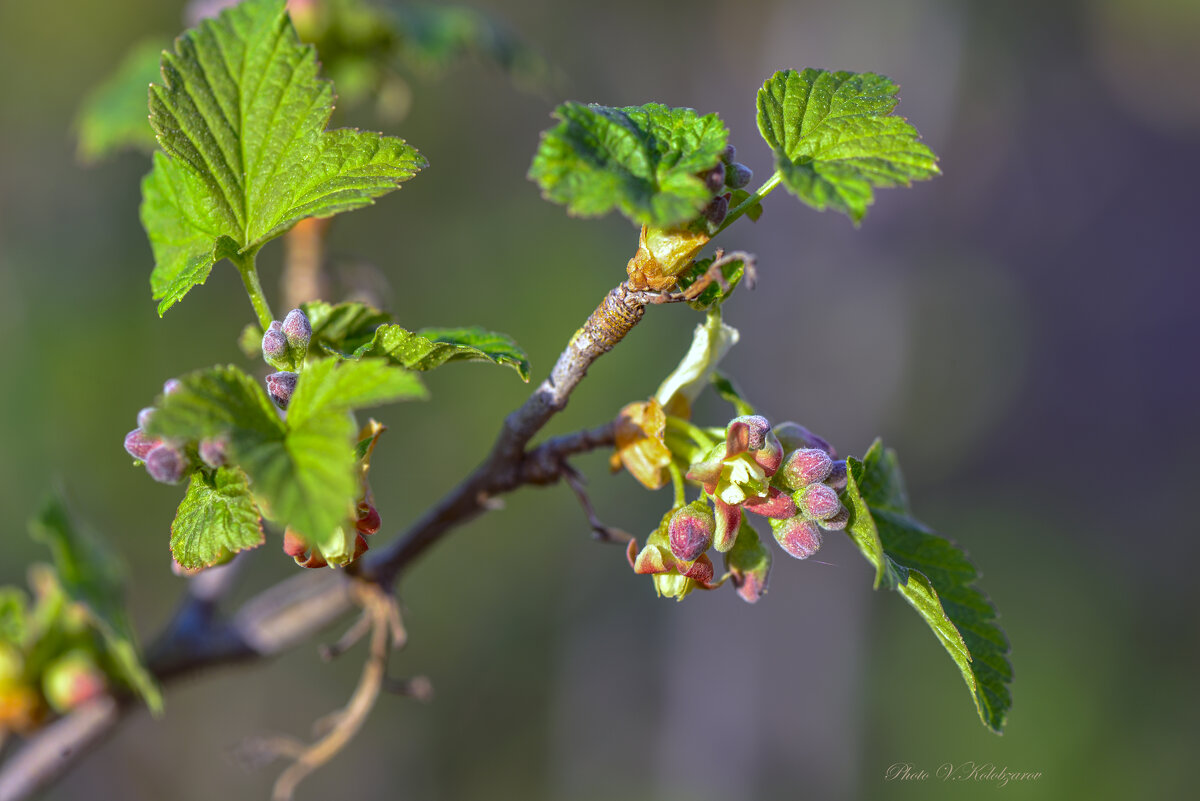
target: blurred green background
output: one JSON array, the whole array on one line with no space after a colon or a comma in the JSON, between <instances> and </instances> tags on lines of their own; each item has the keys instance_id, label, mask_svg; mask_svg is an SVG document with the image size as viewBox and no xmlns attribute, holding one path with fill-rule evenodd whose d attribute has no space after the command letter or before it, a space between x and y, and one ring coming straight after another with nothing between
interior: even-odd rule
<instances>
[{"instance_id":1,"label":"blurred green background","mask_svg":"<svg viewBox=\"0 0 1200 801\"><path fill-rule=\"evenodd\" d=\"M400 192L334 223L330 251L338 265L373 265L386 304L406 326L477 324L512 334L531 354L536 382L603 293L620 280L636 234L624 220L576 221L542 200L523 176L554 102L565 97L616 105L656 101L721 113L743 160L765 177L770 160L754 126L754 91L777 68L810 66L883 72L903 84L901 108L942 158L944 177L908 190L883 191L861 230L777 192L759 224L739 223L723 243L759 254L759 289L737 293L726 317L744 336L726 366L769 417L801 421L856 455L878 434L899 450L917 514L970 551L1013 643L1015 705L1003 738L986 732L950 659L899 597L871 591L869 566L838 536L805 564L777 555L769 596L752 608L726 589L677 604L656 600L649 580L631 575L618 548L594 544L567 489L527 490L439 545L400 586L412 643L393 663L393 673L430 675L438 696L430 706L385 696L350 749L301 788L298 798L543 799L940 799L987 793L1031 799L1186 798L1198 746L1197 531L1188 496L1198 482L1196 175L1200 174L1200 5L1191 0L800 2L478 2L511 24L568 77L550 97L516 90L496 69L466 64L437 79L414 80L410 114L396 127L432 164ZM55 479L67 486L75 510L114 541L131 567L131 610L144 638L165 622L185 584L169 571L168 526L181 493L130 467L120 439L168 376L240 357L234 339L252 312L228 263L160 321L149 296L150 252L136 218L144 156L130 153L88 169L75 162L72 119L83 96L143 34L180 31L180 2L41 3L0 0L0 471L1 581L23 584L26 565L45 556L25 537L25 521ZM148 799L263 799L276 772L243 770L229 754L243 737L271 732L299 733L347 699L362 661L360 649L328 665L306 646L270 664L224 670L171 686L163 721L138 713L46 797ZM429 375L434 402L386 409L374 481L386 531L400 530L483 456L502 417L530 391L507 370L456 364ZM551 433L597 424L651 391L684 351L698 315L686 308L660 308L592 371ZM604 521L642 535L670 501L606 470L606 453L580 459ZM1038 781L1006 785L886 781L888 766L903 761L927 771L971 761L1042 774ZM275 536L249 557L238 598L294 572ZM267 250L263 281L277 298L280 246ZM716 424L728 410L711 401L700 409ZM377 127L363 112L338 121Z\"/></svg>"}]
</instances>

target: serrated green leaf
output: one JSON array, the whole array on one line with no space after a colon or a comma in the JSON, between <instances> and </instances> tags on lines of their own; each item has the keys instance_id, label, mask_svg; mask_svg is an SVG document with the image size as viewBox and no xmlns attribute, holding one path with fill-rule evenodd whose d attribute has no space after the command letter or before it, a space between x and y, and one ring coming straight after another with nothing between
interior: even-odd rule
<instances>
[{"instance_id":1,"label":"serrated green leaf","mask_svg":"<svg viewBox=\"0 0 1200 801\"><path fill-rule=\"evenodd\" d=\"M292 428L304 426L310 418L333 412L344 412L408 399L427 398L427 391L416 374L381 359L370 358L356 361L325 359L310 363L301 374L288 408L288 426Z\"/></svg>"},{"instance_id":2,"label":"serrated green leaf","mask_svg":"<svg viewBox=\"0 0 1200 801\"><path fill-rule=\"evenodd\" d=\"M924 618L959 668L973 697L981 720L993 731L1001 733L1012 702L1010 690L1012 675L1007 636L996 622L996 611L987 596L974 585L980 575L960 548L909 516L902 478L894 452L885 450L877 440L862 461L848 459L848 486L841 499L851 509L850 535L868 560L875 564L886 584L897 591Z\"/></svg>"},{"instance_id":3,"label":"serrated green leaf","mask_svg":"<svg viewBox=\"0 0 1200 801\"><path fill-rule=\"evenodd\" d=\"M124 607L124 572L118 557L95 536L83 533L72 520L61 498L53 494L43 505L37 516L30 523L31 536L50 549L58 579L67 598L87 610L89 618L101 636L109 659L123 681L140 696L155 715L161 714L163 704L161 693L154 679L142 663L133 629Z\"/></svg>"},{"instance_id":4,"label":"serrated green leaf","mask_svg":"<svg viewBox=\"0 0 1200 801\"><path fill-rule=\"evenodd\" d=\"M343 358L384 357L409 370L427 371L453 361L486 361L512 367L524 381L529 382L530 364L524 351L509 336L477 327L455 328L428 328L413 332L394 324L378 326L370 340L349 354L339 353Z\"/></svg>"},{"instance_id":5,"label":"serrated green leaf","mask_svg":"<svg viewBox=\"0 0 1200 801\"><path fill-rule=\"evenodd\" d=\"M392 321L391 315L362 303L346 302L334 305L321 301L303 303L301 307L309 319L312 330L312 343L330 353L343 355L351 352L370 341L379 325Z\"/></svg>"},{"instance_id":6,"label":"serrated green leaf","mask_svg":"<svg viewBox=\"0 0 1200 801\"><path fill-rule=\"evenodd\" d=\"M197 569L214 565L241 551L257 547L264 542L260 512L251 494L247 475L238 468L222 467L209 476L203 471L194 471L186 494L179 507L171 529L170 548L175 561L184 568Z\"/></svg>"},{"instance_id":7,"label":"serrated green leaf","mask_svg":"<svg viewBox=\"0 0 1200 801\"><path fill-rule=\"evenodd\" d=\"M151 285L161 314L207 277L213 263L223 257L248 255L305 217L326 217L372 203L374 198L392 191L426 165L424 159L401 139L349 129L325 130L334 103L331 84L319 78L315 49L300 43L288 19L284 0L247 0L186 32L162 58L162 83L150 86L150 121L167 156L156 158L153 172L145 179L142 221L150 237L156 263Z\"/></svg>"},{"instance_id":8,"label":"serrated green leaf","mask_svg":"<svg viewBox=\"0 0 1200 801\"><path fill-rule=\"evenodd\" d=\"M898 86L882 75L805 69L801 73L791 70L776 72L758 92L758 128L775 155L776 165L788 190L819 211L830 207L849 215L856 223L862 219L874 198L873 187L908 186L912 181L928 179L939 173L934 153L920 141L918 131L903 118L889 115L898 101Z\"/></svg>"},{"instance_id":9,"label":"serrated green leaf","mask_svg":"<svg viewBox=\"0 0 1200 801\"><path fill-rule=\"evenodd\" d=\"M78 135L77 153L81 160L88 163L97 161L125 148L133 148L148 152L154 149L156 140L147 118L147 86L158 77L161 53L168 43L165 38L156 36L140 41L131 47L113 73L90 92L82 104L76 124Z\"/></svg>"},{"instance_id":10,"label":"serrated green leaf","mask_svg":"<svg viewBox=\"0 0 1200 801\"><path fill-rule=\"evenodd\" d=\"M147 428L147 433L156 436L186 440L229 434L235 461L264 444L283 440L286 430L274 406L258 382L233 364L194 371L180 378L181 390L157 399L155 412Z\"/></svg>"},{"instance_id":11,"label":"serrated green leaf","mask_svg":"<svg viewBox=\"0 0 1200 801\"><path fill-rule=\"evenodd\" d=\"M563 122L544 133L528 177L538 183L546 200L566 205L571 215L600 216L615 208L635 222L664 228L692 221L713 195L697 175L717 165L728 138L725 126L716 114L702 116L690 108L672 108L654 103L638 107L615 108L569 102L559 106L553 115Z\"/></svg>"}]
</instances>

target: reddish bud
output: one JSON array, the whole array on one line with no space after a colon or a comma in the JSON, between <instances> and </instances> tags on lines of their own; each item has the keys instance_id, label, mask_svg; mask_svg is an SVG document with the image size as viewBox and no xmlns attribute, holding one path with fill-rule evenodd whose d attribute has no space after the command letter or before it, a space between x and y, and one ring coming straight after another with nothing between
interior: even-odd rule
<instances>
[{"instance_id":1,"label":"reddish bud","mask_svg":"<svg viewBox=\"0 0 1200 801\"><path fill-rule=\"evenodd\" d=\"M286 410L296 386L298 374L293 372L282 371L270 374L266 378L268 393L277 406Z\"/></svg>"},{"instance_id":2,"label":"reddish bud","mask_svg":"<svg viewBox=\"0 0 1200 801\"><path fill-rule=\"evenodd\" d=\"M726 186L735 189L742 188L749 184L753 177L753 173L746 165L734 162L730 165L726 172L724 177Z\"/></svg>"},{"instance_id":3,"label":"reddish bud","mask_svg":"<svg viewBox=\"0 0 1200 801\"><path fill-rule=\"evenodd\" d=\"M814 448L825 451L832 458L836 457L836 450L823 438L815 434L805 427L797 423L789 421L776 425L773 430L786 451L790 451L803 448Z\"/></svg>"},{"instance_id":4,"label":"reddish bud","mask_svg":"<svg viewBox=\"0 0 1200 801\"><path fill-rule=\"evenodd\" d=\"M145 467L148 474L155 480L162 483L173 484L178 482L183 476L187 470L188 466L187 460L179 450L172 446L164 443L160 443L150 450L145 459Z\"/></svg>"},{"instance_id":5,"label":"reddish bud","mask_svg":"<svg viewBox=\"0 0 1200 801\"><path fill-rule=\"evenodd\" d=\"M724 162L718 162L716 166L710 170L700 175L709 191L714 194L720 191L724 187L726 179L726 170Z\"/></svg>"},{"instance_id":6,"label":"reddish bud","mask_svg":"<svg viewBox=\"0 0 1200 801\"><path fill-rule=\"evenodd\" d=\"M272 364L286 360L289 352L287 339L280 329L269 328L263 335L261 346L264 360Z\"/></svg>"},{"instance_id":7,"label":"reddish bud","mask_svg":"<svg viewBox=\"0 0 1200 801\"><path fill-rule=\"evenodd\" d=\"M130 431L125 437L124 442L124 446L127 452L137 460L144 461L147 457L151 450L161 444L161 440L148 436L140 428Z\"/></svg>"},{"instance_id":8,"label":"reddish bud","mask_svg":"<svg viewBox=\"0 0 1200 801\"><path fill-rule=\"evenodd\" d=\"M799 517L795 517L772 526L774 536L779 545L790 555L798 559L805 559L813 555L822 545L822 533L817 524Z\"/></svg>"},{"instance_id":9,"label":"reddish bud","mask_svg":"<svg viewBox=\"0 0 1200 801\"><path fill-rule=\"evenodd\" d=\"M144 431L149 427L150 421L156 409L153 407L145 407L139 411L137 418L138 428Z\"/></svg>"},{"instance_id":10,"label":"reddish bud","mask_svg":"<svg viewBox=\"0 0 1200 801\"><path fill-rule=\"evenodd\" d=\"M297 557L301 556L308 550L309 546L306 540L300 535L289 528L285 530L283 544L283 549L286 554L293 557Z\"/></svg>"},{"instance_id":11,"label":"reddish bud","mask_svg":"<svg viewBox=\"0 0 1200 801\"><path fill-rule=\"evenodd\" d=\"M82 650L73 650L53 661L47 668L42 677L43 693L51 707L59 713L65 713L104 692L106 687L105 677L90 654Z\"/></svg>"},{"instance_id":12,"label":"reddish bud","mask_svg":"<svg viewBox=\"0 0 1200 801\"><path fill-rule=\"evenodd\" d=\"M352 560L357 559L369 549L369 546L362 532L356 534L355 547Z\"/></svg>"},{"instance_id":13,"label":"reddish bud","mask_svg":"<svg viewBox=\"0 0 1200 801\"><path fill-rule=\"evenodd\" d=\"M312 334L312 328L309 320L301 309L297 308L289 312L282 323L281 330L289 345L302 353L307 350Z\"/></svg>"},{"instance_id":14,"label":"reddish bud","mask_svg":"<svg viewBox=\"0 0 1200 801\"><path fill-rule=\"evenodd\" d=\"M705 555L701 554L691 565L687 566L679 565L679 572L680 574L703 584L706 584L712 580L714 576L714 567L710 559Z\"/></svg>"},{"instance_id":15,"label":"reddish bud","mask_svg":"<svg viewBox=\"0 0 1200 801\"><path fill-rule=\"evenodd\" d=\"M820 526L825 529L830 530L840 530L845 529L849 521L849 511L843 505L835 515L827 519L820 521Z\"/></svg>"},{"instance_id":16,"label":"reddish bud","mask_svg":"<svg viewBox=\"0 0 1200 801\"><path fill-rule=\"evenodd\" d=\"M815 483L824 481L831 473L833 462L829 455L823 450L812 448L801 448L790 454L782 467L781 473L784 483L789 489L798 490Z\"/></svg>"},{"instance_id":17,"label":"reddish bud","mask_svg":"<svg viewBox=\"0 0 1200 801\"><path fill-rule=\"evenodd\" d=\"M743 507L748 511L773 519L783 519L790 518L796 515L798 510L792 497L773 487L769 491L768 496L764 498L750 498L744 502Z\"/></svg>"},{"instance_id":18,"label":"reddish bud","mask_svg":"<svg viewBox=\"0 0 1200 801\"><path fill-rule=\"evenodd\" d=\"M718 497L713 497L716 524L713 545L720 552L724 553L729 551L734 545L742 519L742 507L738 505L727 504Z\"/></svg>"},{"instance_id":19,"label":"reddish bud","mask_svg":"<svg viewBox=\"0 0 1200 801\"><path fill-rule=\"evenodd\" d=\"M713 198L704 208L701 213L704 218L713 226L719 226L724 220L728 213L730 195L724 194Z\"/></svg>"},{"instance_id":20,"label":"reddish bud","mask_svg":"<svg viewBox=\"0 0 1200 801\"><path fill-rule=\"evenodd\" d=\"M227 462L228 441L223 437L214 437L201 440L198 446L198 452L201 459L206 465L214 469L224 466Z\"/></svg>"},{"instance_id":21,"label":"reddish bud","mask_svg":"<svg viewBox=\"0 0 1200 801\"><path fill-rule=\"evenodd\" d=\"M767 477L773 476L780 467L783 460L783 451L782 446L772 432L766 431L764 446L754 451L754 459L764 470Z\"/></svg>"},{"instance_id":22,"label":"reddish bud","mask_svg":"<svg viewBox=\"0 0 1200 801\"><path fill-rule=\"evenodd\" d=\"M174 394L182 390L183 386L182 382L177 379L173 378L166 381L163 386L163 395L168 396Z\"/></svg>"},{"instance_id":23,"label":"reddish bud","mask_svg":"<svg viewBox=\"0 0 1200 801\"><path fill-rule=\"evenodd\" d=\"M735 418L728 424L726 432L726 456L732 456L748 451L758 451L766 445L770 425L766 418L760 415L746 415Z\"/></svg>"},{"instance_id":24,"label":"reddish bud","mask_svg":"<svg viewBox=\"0 0 1200 801\"><path fill-rule=\"evenodd\" d=\"M847 464L845 460L838 460L831 463L831 471L828 477L824 481L828 485L839 492L846 488L848 482L847 469Z\"/></svg>"},{"instance_id":25,"label":"reddish bud","mask_svg":"<svg viewBox=\"0 0 1200 801\"><path fill-rule=\"evenodd\" d=\"M356 528L361 534L372 535L378 531L381 526L381 518L375 507L369 503L363 502L358 505L357 512Z\"/></svg>"},{"instance_id":26,"label":"reddish bud","mask_svg":"<svg viewBox=\"0 0 1200 801\"><path fill-rule=\"evenodd\" d=\"M671 552L679 559L688 562L694 561L712 545L716 521L704 502L683 506L673 514L668 525L668 535Z\"/></svg>"},{"instance_id":27,"label":"reddish bud","mask_svg":"<svg viewBox=\"0 0 1200 801\"><path fill-rule=\"evenodd\" d=\"M840 501L836 492L825 484L818 483L811 485L798 494L799 505L807 515L820 520L827 520L835 516L841 508Z\"/></svg>"}]
</instances>

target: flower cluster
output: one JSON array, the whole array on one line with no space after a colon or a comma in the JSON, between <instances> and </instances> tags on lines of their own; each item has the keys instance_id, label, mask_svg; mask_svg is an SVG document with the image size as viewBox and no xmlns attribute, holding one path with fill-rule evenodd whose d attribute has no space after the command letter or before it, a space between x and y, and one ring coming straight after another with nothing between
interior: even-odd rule
<instances>
[{"instance_id":1,"label":"flower cluster","mask_svg":"<svg viewBox=\"0 0 1200 801\"><path fill-rule=\"evenodd\" d=\"M139 464L143 464L150 477L161 483L174 484L193 472L201 463L213 469L223 466L227 462L228 441L222 437L209 438L196 441L184 441L150 436L146 431L155 412L155 407L145 407L137 415L138 427L128 433L124 440L124 448ZM171 379L163 384L163 396L174 394L182 388L178 379Z\"/></svg>"}]
</instances>

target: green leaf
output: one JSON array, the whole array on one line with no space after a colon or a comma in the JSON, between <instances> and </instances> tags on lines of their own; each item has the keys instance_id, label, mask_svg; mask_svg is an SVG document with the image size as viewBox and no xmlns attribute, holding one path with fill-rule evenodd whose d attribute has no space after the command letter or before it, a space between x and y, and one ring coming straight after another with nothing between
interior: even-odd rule
<instances>
[{"instance_id":1,"label":"green leaf","mask_svg":"<svg viewBox=\"0 0 1200 801\"><path fill-rule=\"evenodd\" d=\"M247 475L238 468L222 467L209 476L203 471L194 471L186 494L179 507L171 529L171 551L176 562L186 569L198 569L221 563L240 551L257 547L264 542L261 515L250 491Z\"/></svg>"},{"instance_id":2,"label":"green leaf","mask_svg":"<svg viewBox=\"0 0 1200 801\"><path fill-rule=\"evenodd\" d=\"M321 346L328 352L338 354L349 353L370 341L379 325L392 321L391 315L362 303L346 302L334 305L321 301L303 303L301 307L309 319L312 329L312 342ZM258 335L261 341L261 330Z\"/></svg>"},{"instance_id":3,"label":"green leaf","mask_svg":"<svg viewBox=\"0 0 1200 801\"><path fill-rule=\"evenodd\" d=\"M416 375L385 360L372 358L355 361L324 359L309 364L300 376L288 409L288 424L290 428L303 427L309 419L333 412L346 412L353 409L370 407L407 399L425 399L428 393Z\"/></svg>"},{"instance_id":4,"label":"green leaf","mask_svg":"<svg viewBox=\"0 0 1200 801\"><path fill-rule=\"evenodd\" d=\"M50 548L58 578L67 597L85 609L102 638L109 659L123 681L136 691L156 716L162 712L162 696L154 678L142 664L132 626L124 608L124 573L118 557L94 536L83 533L74 524L61 498L53 494L43 505L39 513L30 523L31 536Z\"/></svg>"},{"instance_id":5,"label":"green leaf","mask_svg":"<svg viewBox=\"0 0 1200 801\"><path fill-rule=\"evenodd\" d=\"M284 438L286 430L276 409L258 382L239 368L229 365L203 369L181 376L181 390L157 399L156 410L147 429L150 435L185 440L199 439L228 433L234 460L238 461L247 453Z\"/></svg>"},{"instance_id":6,"label":"green leaf","mask_svg":"<svg viewBox=\"0 0 1200 801\"><path fill-rule=\"evenodd\" d=\"M903 118L889 115L896 105L898 86L883 76L871 73L830 72L807 68L801 72L790 70L775 73L760 89L757 102L759 131L776 156L776 167L789 191L818 210L833 208L850 216L857 224L873 201L873 187L909 186L913 180L924 180L939 174L934 153L920 141L918 131Z\"/></svg>"},{"instance_id":7,"label":"green leaf","mask_svg":"<svg viewBox=\"0 0 1200 801\"><path fill-rule=\"evenodd\" d=\"M711 378L711 383L718 396L725 400L735 407L737 416L744 416L757 414L754 407L747 401L739 387L727 376L719 371L714 371Z\"/></svg>"},{"instance_id":8,"label":"green leaf","mask_svg":"<svg viewBox=\"0 0 1200 801\"><path fill-rule=\"evenodd\" d=\"M1013 676L1009 659L1010 645L1004 632L996 622L996 611L987 596L974 585L980 575L960 548L910 517L903 482L895 454L876 441L862 461L848 460L849 481L842 500L851 510L850 535L868 560L874 564L890 589L895 589L925 619L960 670L972 694L981 720L992 730L1000 734L1012 702L1009 686Z\"/></svg>"},{"instance_id":9,"label":"green leaf","mask_svg":"<svg viewBox=\"0 0 1200 801\"><path fill-rule=\"evenodd\" d=\"M374 332L372 339L349 354L339 353L343 358L354 359L371 356L386 357L408 370L427 371L453 361L485 361L512 367L526 383L530 379L530 364L524 351L509 336L475 327L457 328L426 328L414 333L396 324L380 325Z\"/></svg>"},{"instance_id":10,"label":"green leaf","mask_svg":"<svg viewBox=\"0 0 1200 801\"><path fill-rule=\"evenodd\" d=\"M528 174L539 184L546 199L566 206L571 215L600 216L615 208L635 222L660 227L670 227L693 220L713 195L697 175L713 168L718 163L727 138L726 127L716 114L701 116L692 109L668 107L653 103L638 107L615 108L569 102L559 106L553 115L563 122L545 132Z\"/></svg>"},{"instance_id":11,"label":"green leaf","mask_svg":"<svg viewBox=\"0 0 1200 801\"><path fill-rule=\"evenodd\" d=\"M325 130L333 105L332 85L319 78L315 49L300 43L285 12L285 0L248 0L187 32L162 57L162 82L150 88L150 121L166 154L155 159L154 169L143 184L142 222L150 237L156 262L151 284L161 315L193 286L204 282L213 263L223 257L249 255L305 217L326 217L372 203L374 198L394 190L426 165L422 157L401 139L350 129Z\"/></svg>"},{"instance_id":12,"label":"green leaf","mask_svg":"<svg viewBox=\"0 0 1200 801\"><path fill-rule=\"evenodd\" d=\"M78 138L78 156L83 162L92 163L125 148L132 148L148 152L154 150L156 143L154 133L147 120L147 86L158 77L161 54L167 42L165 38L156 36L141 41L132 46L114 72L88 94L82 105L76 123Z\"/></svg>"},{"instance_id":13,"label":"green leaf","mask_svg":"<svg viewBox=\"0 0 1200 801\"><path fill-rule=\"evenodd\" d=\"M0 587L0 643L8 644L19 648L23 645L28 629L26 618L27 614L27 596L21 589L11 586ZM0 650L0 661L5 653Z\"/></svg>"}]
</instances>

